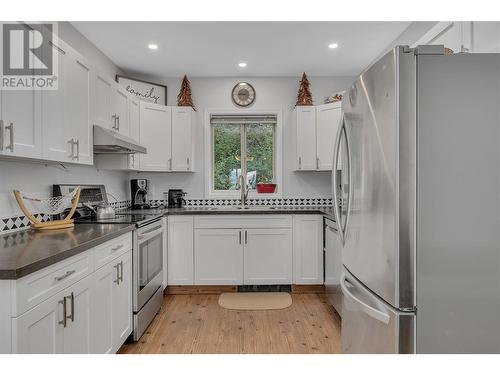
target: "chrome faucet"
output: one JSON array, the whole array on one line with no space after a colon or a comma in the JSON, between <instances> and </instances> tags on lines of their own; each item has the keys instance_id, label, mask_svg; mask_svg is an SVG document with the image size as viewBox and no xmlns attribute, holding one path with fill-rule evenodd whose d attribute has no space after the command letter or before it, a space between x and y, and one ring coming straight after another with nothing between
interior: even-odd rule
<instances>
[{"instance_id":1,"label":"chrome faucet","mask_svg":"<svg viewBox=\"0 0 500 375\"><path fill-rule=\"evenodd\" d=\"M241 194L240 200L241 202L241 208L244 209L246 208L246 203L248 195L248 188L245 177L242 173L239 177L239 182L238 182Z\"/></svg>"}]
</instances>

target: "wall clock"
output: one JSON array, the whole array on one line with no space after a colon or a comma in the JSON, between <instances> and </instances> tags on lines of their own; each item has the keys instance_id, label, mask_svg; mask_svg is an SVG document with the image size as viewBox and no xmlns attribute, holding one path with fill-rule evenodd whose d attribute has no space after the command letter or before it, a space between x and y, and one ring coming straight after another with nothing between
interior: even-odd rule
<instances>
[{"instance_id":1,"label":"wall clock","mask_svg":"<svg viewBox=\"0 0 500 375\"><path fill-rule=\"evenodd\" d=\"M256 95L253 86L246 82L238 82L234 87L232 91L232 100L237 106L244 107L250 106L255 100Z\"/></svg>"}]
</instances>

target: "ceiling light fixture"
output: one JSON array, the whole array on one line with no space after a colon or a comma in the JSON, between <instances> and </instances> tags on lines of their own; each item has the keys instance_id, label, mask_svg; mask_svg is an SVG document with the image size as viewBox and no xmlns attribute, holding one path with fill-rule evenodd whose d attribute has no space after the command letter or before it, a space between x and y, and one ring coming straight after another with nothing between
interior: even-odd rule
<instances>
[{"instance_id":1,"label":"ceiling light fixture","mask_svg":"<svg viewBox=\"0 0 500 375\"><path fill-rule=\"evenodd\" d=\"M335 49L338 48L339 45L336 43L332 43L327 46L331 49Z\"/></svg>"},{"instance_id":2,"label":"ceiling light fixture","mask_svg":"<svg viewBox=\"0 0 500 375\"><path fill-rule=\"evenodd\" d=\"M148 48L152 50L156 50L158 49L158 45L153 43L149 43L151 44L148 44Z\"/></svg>"},{"instance_id":3,"label":"ceiling light fixture","mask_svg":"<svg viewBox=\"0 0 500 375\"><path fill-rule=\"evenodd\" d=\"M245 62L241 62L237 65L241 68L245 68L247 65L247 63Z\"/></svg>"}]
</instances>

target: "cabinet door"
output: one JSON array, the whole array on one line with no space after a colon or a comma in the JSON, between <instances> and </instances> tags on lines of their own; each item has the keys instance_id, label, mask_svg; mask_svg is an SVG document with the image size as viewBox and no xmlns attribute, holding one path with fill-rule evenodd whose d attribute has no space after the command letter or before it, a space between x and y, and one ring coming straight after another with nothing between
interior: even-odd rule
<instances>
[{"instance_id":1,"label":"cabinet door","mask_svg":"<svg viewBox=\"0 0 500 375\"><path fill-rule=\"evenodd\" d=\"M171 108L166 106L144 102L140 102L140 143L147 148L147 154L140 155L140 169L143 171L167 171L171 169L172 162L171 157Z\"/></svg>"},{"instance_id":2,"label":"cabinet door","mask_svg":"<svg viewBox=\"0 0 500 375\"><path fill-rule=\"evenodd\" d=\"M60 354L64 352L63 331L65 329L62 324L63 318L63 294L59 293L36 306L17 318L13 318L12 322L13 326L13 352L24 354Z\"/></svg>"},{"instance_id":3,"label":"cabinet door","mask_svg":"<svg viewBox=\"0 0 500 375\"><path fill-rule=\"evenodd\" d=\"M69 120L71 134L74 134L77 143L75 152L77 156L76 162L83 164L93 164L93 144L90 114L90 87L91 73L89 63L78 54L73 53L69 56L70 60L69 75L70 73L70 86L68 90L70 119Z\"/></svg>"},{"instance_id":4,"label":"cabinet door","mask_svg":"<svg viewBox=\"0 0 500 375\"><path fill-rule=\"evenodd\" d=\"M195 258L194 262L195 276L195 284L200 285L241 285L243 282L243 257L242 230L238 229L195 229L194 250Z\"/></svg>"},{"instance_id":5,"label":"cabinet door","mask_svg":"<svg viewBox=\"0 0 500 375\"><path fill-rule=\"evenodd\" d=\"M294 284L323 284L323 243L322 238L323 220L321 215L294 215L294 226L293 233L294 237L293 246Z\"/></svg>"},{"instance_id":6,"label":"cabinet door","mask_svg":"<svg viewBox=\"0 0 500 375\"><path fill-rule=\"evenodd\" d=\"M113 283L112 303L112 307L111 311L113 312L112 320L113 334L113 352L116 352L126 340L132 331L132 255L130 251L111 263L116 263L117 268L119 269L120 277L119 283Z\"/></svg>"},{"instance_id":7,"label":"cabinet door","mask_svg":"<svg viewBox=\"0 0 500 375\"><path fill-rule=\"evenodd\" d=\"M112 353L114 348L113 335L113 317L115 312L113 310L113 296L114 286L118 281L118 271L115 262L103 266L93 274L92 303L92 327L91 352L97 354L108 353Z\"/></svg>"},{"instance_id":8,"label":"cabinet door","mask_svg":"<svg viewBox=\"0 0 500 375\"><path fill-rule=\"evenodd\" d=\"M91 295L92 277L88 276L64 291L66 297L67 311L67 327L63 330L64 340L64 354L81 354L90 353L91 347Z\"/></svg>"},{"instance_id":9,"label":"cabinet door","mask_svg":"<svg viewBox=\"0 0 500 375\"><path fill-rule=\"evenodd\" d=\"M113 80L96 70L92 75L92 86L93 84L92 93L93 91L92 100L92 123L109 129L112 129L114 125L113 100Z\"/></svg>"},{"instance_id":10,"label":"cabinet door","mask_svg":"<svg viewBox=\"0 0 500 375\"><path fill-rule=\"evenodd\" d=\"M70 88L70 69L68 56L68 50L63 42L59 42L59 45L52 44L51 54L53 48L58 62L58 90L45 90L41 92L41 126L43 130L43 146L42 155L43 159L64 162L72 161L72 146L71 142L73 135L68 131L69 109L69 105L70 99L67 92Z\"/></svg>"},{"instance_id":11,"label":"cabinet door","mask_svg":"<svg viewBox=\"0 0 500 375\"><path fill-rule=\"evenodd\" d=\"M34 158L39 159L42 155L42 135L40 122L41 118L41 96L40 91L36 91L32 89L26 90L0 90L0 119L3 123L4 127L3 137L4 141L0 146L0 153L4 155ZM32 43L33 33L29 33L30 43ZM0 30L0 41L4 33ZM30 54L30 59L33 59L34 54ZM34 66L33 61L30 61L30 66Z\"/></svg>"},{"instance_id":12,"label":"cabinet door","mask_svg":"<svg viewBox=\"0 0 500 375\"><path fill-rule=\"evenodd\" d=\"M193 171L192 161L193 162L192 150L193 150L192 124L193 110L189 107L173 107L172 112L172 170L177 171Z\"/></svg>"},{"instance_id":13,"label":"cabinet door","mask_svg":"<svg viewBox=\"0 0 500 375\"><path fill-rule=\"evenodd\" d=\"M311 106L312 107L296 107L294 115L296 116L296 130L297 168L299 170L316 170L316 141L315 118L315 108Z\"/></svg>"},{"instance_id":14,"label":"cabinet door","mask_svg":"<svg viewBox=\"0 0 500 375\"><path fill-rule=\"evenodd\" d=\"M193 245L193 216L170 216L168 219L168 285L193 285L194 280Z\"/></svg>"},{"instance_id":15,"label":"cabinet door","mask_svg":"<svg viewBox=\"0 0 500 375\"><path fill-rule=\"evenodd\" d=\"M341 118L341 107L340 102L316 107L316 118L317 168L319 170L332 170L333 162L333 150L337 132Z\"/></svg>"},{"instance_id":16,"label":"cabinet door","mask_svg":"<svg viewBox=\"0 0 500 375\"><path fill-rule=\"evenodd\" d=\"M244 229L244 284L248 285L277 284L292 284L292 229L279 229L267 228L265 229Z\"/></svg>"},{"instance_id":17,"label":"cabinet door","mask_svg":"<svg viewBox=\"0 0 500 375\"><path fill-rule=\"evenodd\" d=\"M128 103L129 118L130 132L129 136L136 141L140 141L140 105L138 100L133 98L129 98Z\"/></svg>"},{"instance_id":18,"label":"cabinet door","mask_svg":"<svg viewBox=\"0 0 500 375\"><path fill-rule=\"evenodd\" d=\"M116 130L122 134L130 137L129 113L128 104L128 95L126 91L116 83L114 85L114 113L116 116Z\"/></svg>"}]
</instances>

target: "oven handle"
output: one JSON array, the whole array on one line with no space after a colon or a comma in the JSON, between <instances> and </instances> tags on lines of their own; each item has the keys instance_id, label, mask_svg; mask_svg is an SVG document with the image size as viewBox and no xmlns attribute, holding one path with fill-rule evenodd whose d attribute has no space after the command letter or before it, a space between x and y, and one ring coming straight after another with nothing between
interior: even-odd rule
<instances>
[{"instance_id":1,"label":"oven handle","mask_svg":"<svg viewBox=\"0 0 500 375\"><path fill-rule=\"evenodd\" d=\"M152 229L140 234L139 233L137 239L141 241L149 239L157 235L162 233L164 229L163 226L162 226Z\"/></svg>"}]
</instances>

